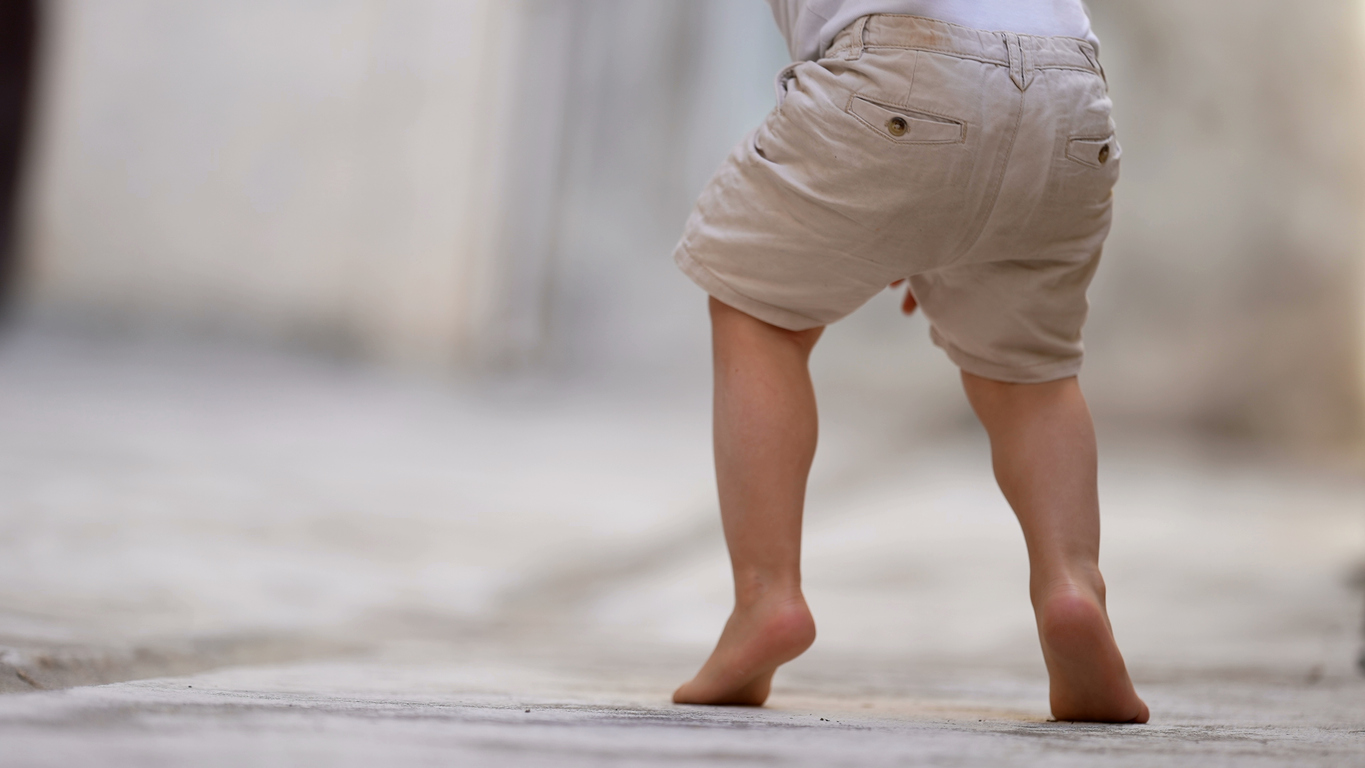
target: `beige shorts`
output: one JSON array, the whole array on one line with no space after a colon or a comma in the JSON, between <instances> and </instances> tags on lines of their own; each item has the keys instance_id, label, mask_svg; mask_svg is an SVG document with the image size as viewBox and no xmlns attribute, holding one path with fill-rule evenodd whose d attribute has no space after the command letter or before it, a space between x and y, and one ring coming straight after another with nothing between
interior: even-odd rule
<instances>
[{"instance_id":1,"label":"beige shorts","mask_svg":"<svg viewBox=\"0 0 1365 768\"><path fill-rule=\"evenodd\" d=\"M779 77L779 106L733 152L703 192L674 255L679 267L716 299L769 323L795 331L822 326L845 317L896 280L906 278L931 324L933 340L964 370L983 377L1010 382L1044 382L1077 374L1083 354L1081 332L1088 310L1086 294L1108 232L1120 158L1106 85L1094 48L1084 40L987 32L910 16L878 15L861 18L837 37L825 59L791 65Z\"/></svg>"}]
</instances>

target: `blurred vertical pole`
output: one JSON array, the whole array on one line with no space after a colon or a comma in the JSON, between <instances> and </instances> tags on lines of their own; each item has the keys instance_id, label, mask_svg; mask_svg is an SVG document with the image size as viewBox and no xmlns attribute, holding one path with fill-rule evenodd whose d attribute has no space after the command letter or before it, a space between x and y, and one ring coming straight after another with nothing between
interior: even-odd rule
<instances>
[{"instance_id":1,"label":"blurred vertical pole","mask_svg":"<svg viewBox=\"0 0 1365 768\"><path fill-rule=\"evenodd\" d=\"M497 63L498 91L503 95L496 121L502 128L489 143L498 169L493 173L497 218L489 250L496 254L485 270L471 310L479 334L474 342L477 365L492 370L525 368L543 356L550 334L550 308L563 216L570 111L576 107L570 93L576 78L579 45L586 32L582 2L565 0L521 0L504 6L508 19L503 59Z\"/></svg>"},{"instance_id":2,"label":"blurred vertical pole","mask_svg":"<svg viewBox=\"0 0 1365 768\"><path fill-rule=\"evenodd\" d=\"M37 0L0 0L0 314L6 307L17 265L16 228L20 173L23 159L25 134L30 111L38 22Z\"/></svg>"}]
</instances>

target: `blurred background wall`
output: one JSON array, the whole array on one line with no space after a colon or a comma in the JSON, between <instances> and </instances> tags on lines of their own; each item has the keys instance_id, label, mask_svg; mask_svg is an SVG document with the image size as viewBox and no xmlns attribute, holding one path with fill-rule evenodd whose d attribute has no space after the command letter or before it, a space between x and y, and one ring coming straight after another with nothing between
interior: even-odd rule
<instances>
[{"instance_id":1,"label":"blurred background wall","mask_svg":"<svg viewBox=\"0 0 1365 768\"><path fill-rule=\"evenodd\" d=\"M1094 291L1091 380L1101 408L1141 419L1156 417L1237 434L1336 442L1361 432L1361 397L1365 390L1365 259L1360 221L1365 204L1360 133L1365 67L1361 56L1362 4L1353 0L1308 0L1288 6L1261 0L1147 0L1090 0L1127 152L1114 232Z\"/></svg>"},{"instance_id":2,"label":"blurred background wall","mask_svg":"<svg viewBox=\"0 0 1365 768\"><path fill-rule=\"evenodd\" d=\"M25 188L18 301L24 321L127 331L246 335L431 371L534 371L551 376L658 381L701 378L709 366L703 297L671 264L670 251L697 192L724 155L773 105L772 77L787 59L764 2L757 0L247 0L48 0L45 9L40 101ZM1358 445L1365 430L1365 190L1361 141L1365 25L1359 0L1305 0L1291 9L1263 0L1091 0L1126 154L1113 239L1094 289L1086 382L1097 412L1132 424L1181 427L1307 446ZM858 393L880 407L965 418L953 369L928 343L922 319L901 320L889 293L831 331L815 362L825 386Z\"/></svg>"}]
</instances>

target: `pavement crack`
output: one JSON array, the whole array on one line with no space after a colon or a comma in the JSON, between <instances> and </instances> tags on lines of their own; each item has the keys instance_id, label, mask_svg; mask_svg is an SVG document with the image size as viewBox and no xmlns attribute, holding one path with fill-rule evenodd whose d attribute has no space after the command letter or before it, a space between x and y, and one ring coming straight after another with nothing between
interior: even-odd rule
<instances>
[{"instance_id":1,"label":"pavement crack","mask_svg":"<svg viewBox=\"0 0 1365 768\"><path fill-rule=\"evenodd\" d=\"M36 689L42 690L44 688L40 684L29 675L21 669L15 667L13 671L18 678L32 686Z\"/></svg>"}]
</instances>

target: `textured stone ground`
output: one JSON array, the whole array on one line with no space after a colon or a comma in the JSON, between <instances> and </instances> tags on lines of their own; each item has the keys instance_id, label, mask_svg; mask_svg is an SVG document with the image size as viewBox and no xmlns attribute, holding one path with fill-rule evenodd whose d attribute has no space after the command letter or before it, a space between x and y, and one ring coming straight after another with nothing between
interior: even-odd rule
<instances>
[{"instance_id":1,"label":"textured stone ground","mask_svg":"<svg viewBox=\"0 0 1365 768\"><path fill-rule=\"evenodd\" d=\"M651 692L614 689L611 679L575 685L561 674L540 674L532 667L343 664L249 669L0 699L0 738L7 746L6 765L145 764L242 765L696 765L915 765L1184 766L1359 765L1365 746L1361 684L1302 686L1243 683L1149 685L1146 693L1161 714L1145 727L1047 723L1035 703L1039 687L998 677L965 684L917 685L880 697L790 688L763 710L673 707Z\"/></svg>"},{"instance_id":2,"label":"textured stone ground","mask_svg":"<svg viewBox=\"0 0 1365 768\"><path fill-rule=\"evenodd\" d=\"M872 407L833 386L811 493L805 577L822 635L815 649L781 674L771 705L761 710L677 708L666 696L701 660L725 616L728 583L710 481L705 371L666 381L429 383L250 349L118 342L24 331L0 344L0 691L0 765L294 764L713 765L1365 765L1365 679L1358 674L1365 554L1365 481L1347 463L1278 459L1183 440L1103 431L1106 570L1116 631L1154 715L1151 726L1079 726L1046 722L1046 687L1027 604L1022 540L990 479L986 447L976 432Z\"/></svg>"}]
</instances>

